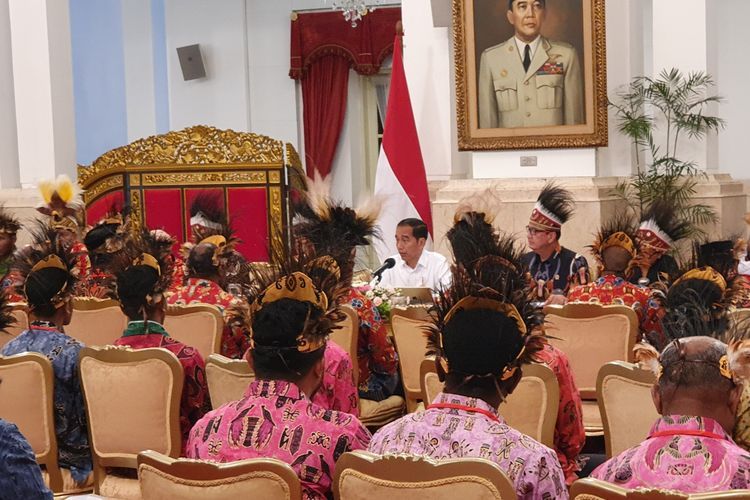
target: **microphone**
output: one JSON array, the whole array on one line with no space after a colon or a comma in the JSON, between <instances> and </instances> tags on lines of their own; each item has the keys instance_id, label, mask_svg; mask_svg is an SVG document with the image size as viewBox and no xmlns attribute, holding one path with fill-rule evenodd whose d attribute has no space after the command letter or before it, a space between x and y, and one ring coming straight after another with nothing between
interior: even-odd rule
<instances>
[{"instance_id":1,"label":"microphone","mask_svg":"<svg viewBox=\"0 0 750 500\"><path fill-rule=\"evenodd\" d=\"M377 270L372 273L373 279L377 279L377 283L381 282L382 277L382 273L386 270L394 267L396 262L394 258L387 258L383 263Z\"/></svg>"}]
</instances>

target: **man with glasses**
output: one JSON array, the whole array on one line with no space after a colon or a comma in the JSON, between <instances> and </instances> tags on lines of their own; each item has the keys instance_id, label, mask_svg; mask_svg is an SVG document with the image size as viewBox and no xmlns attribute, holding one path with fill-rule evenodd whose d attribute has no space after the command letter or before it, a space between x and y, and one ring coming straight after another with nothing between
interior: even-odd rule
<instances>
[{"instance_id":1,"label":"man with glasses","mask_svg":"<svg viewBox=\"0 0 750 500\"><path fill-rule=\"evenodd\" d=\"M561 227L573 213L574 203L570 192L549 182L544 187L538 198L527 226L527 243L531 251L523 256L522 261L528 267L534 300L561 305L566 302L565 295L571 284L587 284L590 279L588 264L584 257L560 245Z\"/></svg>"}]
</instances>

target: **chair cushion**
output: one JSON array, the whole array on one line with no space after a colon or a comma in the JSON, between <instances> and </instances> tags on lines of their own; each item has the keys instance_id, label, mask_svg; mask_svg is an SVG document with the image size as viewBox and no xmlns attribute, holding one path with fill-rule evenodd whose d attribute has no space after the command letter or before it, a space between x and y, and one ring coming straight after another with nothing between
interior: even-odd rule
<instances>
[{"instance_id":1,"label":"chair cushion","mask_svg":"<svg viewBox=\"0 0 750 500\"><path fill-rule=\"evenodd\" d=\"M453 500L458 498L478 500L501 500L501 496L493 484L485 479L475 476L458 476L449 478L409 483L404 483L381 479L369 476L353 469L348 469L342 472L339 480L340 498L345 498L349 500L368 500L374 498L387 498L391 500L412 500L416 497L434 500Z\"/></svg>"},{"instance_id":2,"label":"chair cushion","mask_svg":"<svg viewBox=\"0 0 750 500\"><path fill-rule=\"evenodd\" d=\"M142 497L139 482L137 478L124 477L109 473L104 478L100 486L99 495L103 497L124 500L141 500Z\"/></svg>"},{"instance_id":3,"label":"chair cushion","mask_svg":"<svg viewBox=\"0 0 750 500\"><path fill-rule=\"evenodd\" d=\"M593 436L603 435L603 428L602 419L597 401L585 400L582 403L583 422L586 435Z\"/></svg>"},{"instance_id":4,"label":"chair cushion","mask_svg":"<svg viewBox=\"0 0 750 500\"><path fill-rule=\"evenodd\" d=\"M396 419L404 414L405 401L402 397L393 395L382 401L377 402L372 400L360 399L360 421L367 426L376 426L383 425Z\"/></svg>"}]
</instances>

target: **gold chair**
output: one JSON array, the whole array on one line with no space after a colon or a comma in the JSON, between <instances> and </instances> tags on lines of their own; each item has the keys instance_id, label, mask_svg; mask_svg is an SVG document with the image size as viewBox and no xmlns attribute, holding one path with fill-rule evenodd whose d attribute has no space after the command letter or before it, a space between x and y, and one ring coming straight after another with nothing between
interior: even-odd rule
<instances>
[{"instance_id":1,"label":"gold chair","mask_svg":"<svg viewBox=\"0 0 750 500\"><path fill-rule=\"evenodd\" d=\"M717 492L697 493L688 494L675 491L651 488L626 489L607 482L591 478L575 480L570 488L570 500L615 500L619 499L636 500L711 500L750 499L750 490L737 490Z\"/></svg>"},{"instance_id":2,"label":"gold chair","mask_svg":"<svg viewBox=\"0 0 750 500\"><path fill-rule=\"evenodd\" d=\"M619 361L606 363L599 371L597 382L597 399L602 418L604 433L606 456L610 458L644 441L654 423L660 417L652 401L651 389L656 380L655 376L652 372L641 369L635 364Z\"/></svg>"},{"instance_id":3,"label":"gold chair","mask_svg":"<svg viewBox=\"0 0 750 500\"><path fill-rule=\"evenodd\" d=\"M19 335L19 334L28 329L29 323L27 313L27 308L26 304L20 303L16 303L14 304L10 304L12 308L11 313L15 320L15 323L4 331L0 331L0 350L9 342Z\"/></svg>"},{"instance_id":4,"label":"gold chair","mask_svg":"<svg viewBox=\"0 0 750 500\"><path fill-rule=\"evenodd\" d=\"M437 395L444 389L444 383L440 381L436 369L436 359L434 356L430 356L422 360L420 367L420 385L422 397L425 407L432 403Z\"/></svg>"},{"instance_id":5,"label":"gold chair","mask_svg":"<svg viewBox=\"0 0 750 500\"><path fill-rule=\"evenodd\" d=\"M400 316L409 318L420 321L431 321L430 309L432 308L432 304L427 305L394 306L391 310L391 313Z\"/></svg>"},{"instance_id":6,"label":"gold chair","mask_svg":"<svg viewBox=\"0 0 750 500\"><path fill-rule=\"evenodd\" d=\"M245 460L223 464L185 459L176 459L148 450L138 454L138 476L143 500L181 499L186 500L231 500L237 498L247 498L293 500L301 500L301 485L298 477L292 468L285 463L272 458Z\"/></svg>"},{"instance_id":7,"label":"gold chair","mask_svg":"<svg viewBox=\"0 0 750 500\"><path fill-rule=\"evenodd\" d=\"M207 304L192 304L188 305L171 305L167 307L166 316L164 322L164 327L172 338L186 345L195 348L205 360L212 354L220 352L224 321L221 311L215 306Z\"/></svg>"},{"instance_id":8,"label":"gold chair","mask_svg":"<svg viewBox=\"0 0 750 500\"><path fill-rule=\"evenodd\" d=\"M514 391L500 406L498 411L509 426L527 435L551 448L554 448L554 433L559 405L559 388L557 380L551 369L544 365L538 364L531 364L522 366L523 377ZM435 367L435 360L432 356L422 361L420 372L421 387L424 400L427 406L433 401L437 394L443 390L443 383L439 380Z\"/></svg>"},{"instance_id":9,"label":"gold chair","mask_svg":"<svg viewBox=\"0 0 750 500\"><path fill-rule=\"evenodd\" d=\"M550 336L550 343L565 353L569 358L572 371L583 401L583 421L587 436L599 436L603 434L602 418L596 400L596 382L599 370L605 364L612 361L633 361L633 351L638 331L638 319L634 309L621 305L605 305L585 303L569 303L564 306L550 305L544 307L545 327Z\"/></svg>"},{"instance_id":10,"label":"gold chair","mask_svg":"<svg viewBox=\"0 0 750 500\"><path fill-rule=\"evenodd\" d=\"M468 458L437 461L425 458L402 455L377 455L361 451L344 453L337 462L333 482L334 498L338 500L368 500L374 498L386 498L390 500L446 500L460 498L476 500L495 499L509 500L517 498L514 486L504 473L493 463L484 459Z\"/></svg>"},{"instance_id":11,"label":"gold chair","mask_svg":"<svg viewBox=\"0 0 750 500\"><path fill-rule=\"evenodd\" d=\"M173 353L164 349L152 348L134 350L126 347L109 347L103 348L84 348L80 354L80 374L88 420L90 443L94 467L95 483L94 490L97 495L126 499L140 499L140 489L137 479L124 476L107 468L131 469L131 474L137 470L137 456L141 451L151 449L172 457L179 457L181 450L181 437L179 421L179 409L184 380L184 374L180 362Z\"/></svg>"},{"instance_id":12,"label":"gold chair","mask_svg":"<svg viewBox=\"0 0 750 500\"><path fill-rule=\"evenodd\" d=\"M334 342L348 353L352 363L353 381L355 387L357 387L359 374L358 369L357 355L359 324L359 319L355 310L350 305L345 305L340 308L346 315L346 319L341 323L341 328L333 330L329 338L329 340Z\"/></svg>"},{"instance_id":13,"label":"gold chair","mask_svg":"<svg viewBox=\"0 0 750 500\"><path fill-rule=\"evenodd\" d=\"M544 364L529 364L522 367L523 376L517 387L499 407L499 412L509 426L531 437L550 448L554 448L554 434L560 399L558 381L552 370Z\"/></svg>"},{"instance_id":14,"label":"gold chair","mask_svg":"<svg viewBox=\"0 0 750 500\"><path fill-rule=\"evenodd\" d=\"M15 424L27 440L35 454L37 462L43 467L44 480L54 493L71 492L75 486L69 471L58 467L58 453L54 419L54 374L51 363L46 357L38 353L23 353L17 355L0 358L0 418ZM67 474L67 482L63 479L63 469Z\"/></svg>"},{"instance_id":15,"label":"gold chair","mask_svg":"<svg viewBox=\"0 0 750 500\"><path fill-rule=\"evenodd\" d=\"M419 401L422 397L420 381L420 367L423 360L426 356L426 346L425 329L429 324L425 321L415 320L403 315L398 311L392 311L391 321L395 346L398 353L402 380L406 402L407 411L412 412L416 410Z\"/></svg>"},{"instance_id":16,"label":"gold chair","mask_svg":"<svg viewBox=\"0 0 750 500\"><path fill-rule=\"evenodd\" d=\"M120 308L119 302L111 299L102 299L86 297L75 297L73 301L73 312L70 324L65 326L65 333L87 346L100 346L111 345L121 337L127 326L128 320Z\"/></svg>"},{"instance_id":17,"label":"gold chair","mask_svg":"<svg viewBox=\"0 0 750 500\"><path fill-rule=\"evenodd\" d=\"M231 359L219 354L211 354L206 361L206 375L212 408L215 409L229 402L236 401L242 398L249 385L255 378L253 370L245 359Z\"/></svg>"}]
</instances>

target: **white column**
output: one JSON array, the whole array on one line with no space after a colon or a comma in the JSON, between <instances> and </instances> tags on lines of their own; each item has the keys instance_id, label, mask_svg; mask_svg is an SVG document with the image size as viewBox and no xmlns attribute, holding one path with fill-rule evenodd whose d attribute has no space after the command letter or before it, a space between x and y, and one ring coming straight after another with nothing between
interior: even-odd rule
<instances>
[{"instance_id":1,"label":"white column","mask_svg":"<svg viewBox=\"0 0 750 500\"><path fill-rule=\"evenodd\" d=\"M685 75L695 71L710 72L714 68L713 53L715 42L709 34L708 23L714 16L710 11L709 0L659 0L653 2L652 10L653 16L653 76L657 77L665 69L677 68ZM699 168L716 169L718 158L716 147L709 146L709 141L695 141L685 137L678 146L678 157L683 160L693 160ZM718 111L709 107L708 113L714 114Z\"/></svg>"},{"instance_id":2,"label":"white column","mask_svg":"<svg viewBox=\"0 0 750 500\"><path fill-rule=\"evenodd\" d=\"M18 155L14 91L9 8L7 2L0 2L0 107L3 111L0 115L0 188L14 188L20 185L20 177Z\"/></svg>"},{"instance_id":3,"label":"white column","mask_svg":"<svg viewBox=\"0 0 750 500\"><path fill-rule=\"evenodd\" d=\"M51 178L63 172L75 178L75 129L72 82L72 64L68 2L56 0L9 0L9 10L11 25L11 38L20 178L21 187L32 187L40 178Z\"/></svg>"}]
</instances>

